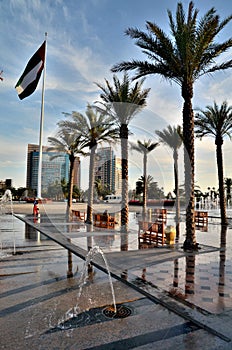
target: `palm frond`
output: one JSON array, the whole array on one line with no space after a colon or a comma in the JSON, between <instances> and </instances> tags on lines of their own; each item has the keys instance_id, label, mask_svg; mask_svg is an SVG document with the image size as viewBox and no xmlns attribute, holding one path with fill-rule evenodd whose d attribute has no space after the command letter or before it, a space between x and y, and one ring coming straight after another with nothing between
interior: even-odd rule
<instances>
[{"instance_id":1,"label":"palm frond","mask_svg":"<svg viewBox=\"0 0 232 350\"><path fill-rule=\"evenodd\" d=\"M158 142L152 142L152 141L150 138L149 140L145 140L142 142L141 140L137 140L137 144L131 143L130 142L131 149L143 154L147 154L154 150L155 148L159 146L160 143Z\"/></svg>"},{"instance_id":2,"label":"palm frond","mask_svg":"<svg viewBox=\"0 0 232 350\"><path fill-rule=\"evenodd\" d=\"M225 100L220 107L214 102L213 106L208 105L205 110L199 109L195 116L195 132L197 137L201 138L205 136L211 136L215 138L215 141L219 136L222 140L226 136L231 137L232 127L232 106L228 106L227 102Z\"/></svg>"},{"instance_id":3,"label":"palm frond","mask_svg":"<svg viewBox=\"0 0 232 350\"><path fill-rule=\"evenodd\" d=\"M199 10L195 9L192 1L189 2L188 13L185 14L182 3L177 4L176 15L175 19L170 10L168 10L169 24L171 31L171 37L165 34L163 30L154 23L147 21L146 26L147 31L142 31L137 28L128 28L125 32L128 36L135 40L135 45L139 47L148 60L137 60L123 61L114 65L111 72L128 71L133 71L133 80L135 80L152 74L156 74L160 75L169 81L173 81L181 86L187 82L193 82L203 75L212 73L219 70L225 70L232 67L232 63L231 59L218 65L215 61L218 56L232 47L232 38L220 44L216 43L216 37L221 31L231 20L232 16L229 16L221 21L219 16L214 8L209 9L204 16L197 21Z\"/></svg>"},{"instance_id":4,"label":"palm frond","mask_svg":"<svg viewBox=\"0 0 232 350\"><path fill-rule=\"evenodd\" d=\"M174 126L168 125L167 128L162 130L163 131L157 130L155 132L156 134L159 138L160 142L165 144L174 150L176 150L180 148L183 142L183 138L181 126L180 125Z\"/></svg>"},{"instance_id":5,"label":"palm frond","mask_svg":"<svg viewBox=\"0 0 232 350\"><path fill-rule=\"evenodd\" d=\"M139 112L143 108L146 106L146 99L150 90L151 89L143 89L144 78L139 81L137 81L133 86L130 80L128 74L125 73L121 81L119 79L115 74L113 77L113 87L105 78L105 85L97 84L97 86L103 91L100 95L103 101L102 105L105 107L106 113L109 113L110 117L115 119L114 122L116 122L119 126L123 124L128 124L135 114Z\"/></svg>"}]
</instances>

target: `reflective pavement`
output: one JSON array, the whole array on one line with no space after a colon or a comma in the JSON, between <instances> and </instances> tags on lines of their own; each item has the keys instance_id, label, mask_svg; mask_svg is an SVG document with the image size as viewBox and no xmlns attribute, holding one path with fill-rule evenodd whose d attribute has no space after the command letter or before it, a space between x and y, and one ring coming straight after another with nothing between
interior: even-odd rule
<instances>
[{"instance_id":1,"label":"reflective pavement","mask_svg":"<svg viewBox=\"0 0 232 350\"><path fill-rule=\"evenodd\" d=\"M197 230L196 235L201 248L199 252L186 254L181 247L184 239L184 223L181 224L181 236L174 248L166 247L138 250L137 225L138 216L134 211L130 217L131 224L127 242L128 250L124 252L120 249L126 238L118 231L100 230L89 231L84 224L76 222L67 225L62 214L51 214L41 213L39 222L30 214L21 216L29 225L17 218L12 219L9 215L2 215L0 219L1 265L0 283L1 289L0 295L1 299L0 322L1 329L0 342L2 349L25 349L26 346L32 349L156 349L199 349L204 344L205 349L231 349L232 327L231 289L232 273L231 225L223 231L216 216L217 212L213 212L206 231ZM112 303L108 278L102 258L97 256L93 259L94 271L89 274L82 297L77 299L83 262L89 248L96 245L100 246L105 255L111 270L117 304L121 303L131 309L131 316L120 319L105 319L102 315L102 308ZM55 329L67 317L67 310L78 304L79 319L72 319L73 323L69 329ZM71 260L63 246L67 246L73 252ZM67 279L67 272L72 270L73 277ZM53 240L47 238L50 234Z\"/></svg>"}]
</instances>

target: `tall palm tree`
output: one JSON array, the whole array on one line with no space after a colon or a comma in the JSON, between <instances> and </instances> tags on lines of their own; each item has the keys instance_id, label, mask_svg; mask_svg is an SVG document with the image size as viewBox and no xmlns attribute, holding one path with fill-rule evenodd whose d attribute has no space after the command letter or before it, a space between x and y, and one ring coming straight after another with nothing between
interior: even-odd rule
<instances>
[{"instance_id":1,"label":"tall palm tree","mask_svg":"<svg viewBox=\"0 0 232 350\"><path fill-rule=\"evenodd\" d=\"M168 9L169 24L171 31L171 39L157 24L147 21L147 33L135 28L130 28L126 30L126 34L135 40L136 45L141 48L143 53L147 55L148 61L133 60L128 62L124 62L114 65L112 69L113 72L136 70L134 79L136 79L153 74L160 75L169 81L177 83L181 89L181 94L184 100L183 109L183 139L185 147L184 161L185 165L185 191L186 195L189 200L186 209L186 238L183 246L185 250L198 248L196 241L194 215L194 118L192 106L193 90L194 82L203 75L221 70L225 70L232 67L232 59L221 63L215 63L215 59L232 47L232 38L219 44L216 40L217 36L232 18L232 15L222 21L214 8L212 8L198 21L198 10L194 8L194 3L190 1L187 14L184 12L182 3L177 3L176 18L176 22Z\"/></svg>"},{"instance_id":2,"label":"tall palm tree","mask_svg":"<svg viewBox=\"0 0 232 350\"><path fill-rule=\"evenodd\" d=\"M199 112L195 116L195 126L196 136L200 138L206 136L210 136L214 137L215 141L216 148L217 168L218 172L219 192L219 199L221 215L221 223L226 224L228 223L226 215L226 204L224 184L223 157L222 152L223 138L227 136L231 138L230 134L232 130L232 106L228 106L225 100L219 108L215 101L213 106L206 106L205 110L198 109Z\"/></svg>"},{"instance_id":3,"label":"tall palm tree","mask_svg":"<svg viewBox=\"0 0 232 350\"><path fill-rule=\"evenodd\" d=\"M171 125L168 125L166 129L164 129L161 131L157 130L155 131L156 135L160 138L160 142L161 142L165 144L173 150L174 170L175 191L176 199L176 231L177 237L179 237L179 233L180 211L180 207L179 186L178 165L178 151L182 144L183 138L181 126L177 125L172 127Z\"/></svg>"},{"instance_id":4,"label":"tall palm tree","mask_svg":"<svg viewBox=\"0 0 232 350\"><path fill-rule=\"evenodd\" d=\"M88 201L87 208L87 215L86 222L90 224L92 223L93 201L94 184L95 174L94 170L95 168L95 154L98 144L104 142L113 142L118 137L118 133L117 129L113 128L113 122L111 117L103 113L99 113L94 107L88 104L86 110L85 115L75 111L71 114L65 114L71 117L71 120L65 121L64 120L63 125L71 130L75 130L80 133L85 141L85 146L89 148L90 154L89 177Z\"/></svg>"},{"instance_id":5,"label":"tall palm tree","mask_svg":"<svg viewBox=\"0 0 232 350\"><path fill-rule=\"evenodd\" d=\"M140 140L137 140L137 144L131 144L131 149L143 154L143 215L145 215L147 210L147 162L148 154L156 148L159 144L158 142L152 142L150 138L148 141L141 142Z\"/></svg>"},{"instance_id":6,"label":"tall palm tree","mask_svg":"<svg viewBox=\"0 0 232 350\"><path fill-rule=\"evenodd\" d=\"M75 159L81 155L86 157L86 152L84 152L84 147L86 147L85 142L80 134L78 134L75 132L71 132L66 128L62 126L62 122L59 122L58 125L60 127L57 133L56 137L48 137L48 142L52 145L48 149L48 151L55 151L60 153L64 153L68 154L69 158L70 165L69 172L69 183L67 209L67 217L71 218L72 196L73 190L74 168ZM50 158L53 159L60 156L56 154Z\"/></svg>"},{"instance_id":7,"label":"tall palm tree","mask_svg":"<svg viewBox=\"0 0 232 350\"><path fill-rule=\"evenodd\" d=\"M119 78L115 75L113 77L113 87L109 81L105 79L105 85L97 84L97 85L102 91L100 95L103 104L108 112L115 120L118 125L121 143L122 180L122 194L121 217L121 231L128 232L128 219L129 215L128 198L128 139L129 131L128 126L133 117L143 109L146 105L146 100L150 89L142 89L144 79L141 80L132 85L130 80L127 74L125 74L120 82Z\"/></svg>"}]
</instances>

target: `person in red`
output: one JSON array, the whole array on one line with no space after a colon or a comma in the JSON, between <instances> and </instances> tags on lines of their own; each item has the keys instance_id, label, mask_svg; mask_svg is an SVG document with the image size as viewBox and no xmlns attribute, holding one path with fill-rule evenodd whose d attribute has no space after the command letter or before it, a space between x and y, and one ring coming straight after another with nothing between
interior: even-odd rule
<instances>
[{"instance_id":1,"label":"person in red","mask_svg":"<svg viewBox=\"0 0 232 350\"><path fill-rule=\"evenodd\" d=\"M35 197L34 199L33 206L33 214L34 216L38 216L39 210L38 205L38 201Z\"/></svg>"}]
</instances>

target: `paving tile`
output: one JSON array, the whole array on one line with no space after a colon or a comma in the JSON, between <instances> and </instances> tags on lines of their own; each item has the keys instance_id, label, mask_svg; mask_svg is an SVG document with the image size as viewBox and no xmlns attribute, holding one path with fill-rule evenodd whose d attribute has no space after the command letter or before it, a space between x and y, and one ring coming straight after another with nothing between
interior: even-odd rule
<instances>
[{"instance_id":1,"label":"paving tile","mask_svg":"<svg viewBox=\"0 0 232 350\"><path fill-rule=\"evenodd\" d=\"M181 243L174 249L169 248L137 250L137 230L131 230L127 252L120 252L121 234L109 232L86 232L83 225L76 225L74 237L67 236L68 226L62 220L61 216L54 215L50 218L55 225L46 221L39 223L29 216L31 227L26 229L24 223L18 220L13 229L0 222L0 238L3 245L0 270L1 301L0 320L1 331L0 340L2 348L9 350L31 348L74 349L78 343L78 349L123 349L127 348L148 349L172 349L175 343L175 348L182 349L197 349L204 343L204 349L228 349L232 323L228 317L232 311L231 277L232 267L231 235L227 235L228 250L220 253L220 226L214 223L210 232L196 232L202 247L201 252L191 255L185 254L181 248ZM113 279L118 302L127 303L134 310L133 315L123 320L113 320L82 324L81 331L74 329L49 334L45 332L56 325L59 317L64 316L68 306L72 306L77 297L80 270L83 265L83 258L87 251L89 237L93 244L100 243L110 266L117 279ZM94 269L94 274L87 283L88 293L83 297L82 306L84 310L89 302L88 309L92 312L96 311L101 313L101 308L108 300L110 293L102 260L97 256L95 264L104 270ZM75 276L67 279L68 261L67 251L42 235L38 228L69 247L69 237L80 257L73 255L72 268ZM14 230L16 247L20 254L12 255L13 239L9 236ZM91 319L91 314L85 309L84 314L87 319ZM9 255L3 255L8 251Z\"/></svg>"}]
</instances>

